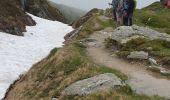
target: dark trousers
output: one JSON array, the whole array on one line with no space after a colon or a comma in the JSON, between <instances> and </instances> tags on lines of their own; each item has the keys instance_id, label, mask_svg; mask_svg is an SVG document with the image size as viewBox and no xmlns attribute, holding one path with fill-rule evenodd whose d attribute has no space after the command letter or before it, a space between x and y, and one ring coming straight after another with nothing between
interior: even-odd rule
<instances>
[{"instance_id":1,"label":"dark trousers","mask_svg":"<svg viewBox=\"0 0 170 100\"><path fill-rule=\"evenodd\" d=\"M128 14L128 15L123 17L123 25L126 26L132 26L133 22L133 18L131 17L133 17L133 13L132 13Z\"/></svg>"},{"instance_id":2,"label":"dark trousers","mask_svg":"<svg viewBox=\"0 0 170 100\"><path fill-rule=\"evenodd\" d=\"M116 9L113 9L113 19L116 20L117 20L116 11Z\"/></svg>"}]
</instances>

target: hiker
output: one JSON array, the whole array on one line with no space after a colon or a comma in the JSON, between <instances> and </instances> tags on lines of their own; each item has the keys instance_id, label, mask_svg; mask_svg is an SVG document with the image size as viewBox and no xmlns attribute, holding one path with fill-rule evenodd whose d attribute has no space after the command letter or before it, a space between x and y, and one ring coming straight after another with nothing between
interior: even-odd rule
<instances>
[{"instance_id":1,"label":"hiker","mask_svg":"<svg viewBox=\"0 0 170 100\"><path fill-rule=\"evenodd\" d=\"M166 8L170 8L170 0L160 0L161 5L162 5Z\"/></svg>"},{"instance_id":2,"label":"hiker","mask_svg":"<svg viewBox=\"0 0 170 100\"><path fill-rule=\"evenodd\" d=\"M164 7L165 3L166 0L160 0L160 2Z\"/></svg>"},{"instance_id":3,"label":"hiker","mask_svg":"<svg viewBox=\"0 0 170 100\"><path fill-rule=\"evenodd\" d=\"M132 26L133 22L132 24L133 19L131 18L133 18L133 14L136 7L136 1L134 0L124 0L123 5L124 9L123 20L123 25L128 26Z\"/></svg>"},{"instance_id":4,"label":"hiker","mask_svg":"<svg viewBox=\"0 0 170 100\"><path fill-rule=\"evenodd\" d=\"M26 7L26 4L27 0L20 0L22 9L25 11Z\"/></svg>"},{"instance_id":5,"label":"hiker","mask_svg":"<svg viewBox=\"0 0 170 100\"><path fill-rule=\"evenodd\" d=\"M116 12L117 21L118 25L123 25L123 15L124 9L123 4L124 0L119 0L117 5Z\"/></svg>"},{"instance_id":6,"label":"hiker","mask_svg":"<svg viewBox=\"0 0 170 100\"><path fill-rule=\"evenodd\" d=\"M119 0L112 0L112 3L109 3L109 5L112 5L113 9L113 18L116 22L117 19L116 12L117 5Z\"/></svg>"},{"instance_id":7,"label":"hiker","mask_svg":"<svg viewBox=\"0 0 170 100\"><path fill-rule=\"evenodd\" d=\"M170 0L164 0L166 1L165 6L168 8L170 8Z\"/></svg>"}]
</instances>

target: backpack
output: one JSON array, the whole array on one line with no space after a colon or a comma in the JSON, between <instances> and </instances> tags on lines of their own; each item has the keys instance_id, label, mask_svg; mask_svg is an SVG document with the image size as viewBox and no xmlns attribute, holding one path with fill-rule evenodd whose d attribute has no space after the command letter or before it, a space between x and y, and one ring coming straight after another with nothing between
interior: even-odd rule
<instances>
[{"instance_id":1,"label":"backpack","mask_svg":"<svg viewBox=\"0 0 170 100\"><path fill-rule=\"evenodd\" d=\"M129 0L123 0L123 7L126 12L128 10L130 5L129 4Z\"/></svg>"},{"instance_id":2,"label":"backpack","mask_svg":"<svg viewBox=\"0 0 170 100\"><path fill-rule=\"evenodd\" d=\"M124 9L125 11L129 13L134 11L136 7L136 0L124 0L124 5L123 3Z\"/></svg>"}]
</instances>

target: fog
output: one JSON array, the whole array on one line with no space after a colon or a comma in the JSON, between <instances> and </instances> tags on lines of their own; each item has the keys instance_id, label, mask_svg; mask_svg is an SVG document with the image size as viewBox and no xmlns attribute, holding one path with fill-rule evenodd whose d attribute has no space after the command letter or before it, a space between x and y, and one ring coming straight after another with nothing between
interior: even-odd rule
<instances>
[{"instance_id":1,"label":"fog","mask_svg":"<svg viewBox=\"0 0 170 100\"><path fill-rule=\"evenodd\" d=\"M93 8L99 8L104 9L109 7L108 3L112 1L113 0L49 0L60 4L62 4L67 5L73 7L85 10L87 11ZM158 0L137 0L137 8L139 9L149 5L154 2L156 1L160 1Z\"/></svg>"}]
</instances>

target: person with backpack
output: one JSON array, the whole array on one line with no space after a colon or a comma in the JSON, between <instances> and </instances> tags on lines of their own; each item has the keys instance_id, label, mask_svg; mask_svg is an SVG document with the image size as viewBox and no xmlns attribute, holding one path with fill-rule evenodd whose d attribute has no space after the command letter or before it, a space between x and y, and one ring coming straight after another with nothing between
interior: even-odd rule
<instances>
[{"instance_id":1,"label":"person with backpack","mask_svg":"<svg viewBox=\"0 0 170 100\"><path fill-rule=\"evenodd\" d=\"M170 0L166 0L166 6L165 4L166 8L170 8Z\"/></svg>"},{"instance_id":2,"label":"person with backpack","mask_svg":"<svg viewBox=\"0 0 170 100\"><path fill-rule=\"evenodd\" d=\"M132 24L133 18L133 14L136 7L136 1L134 0L122 0L124 1L123 4L124 10L123 21L123 25L128 26L132 26L133 22Z\"/></svg>"},{"instance_id":3,"label":"person with backpack","mask_svg":"<svg viewBox=\"0 0 170 100\"><path fill-rule=\"evenodd\" d=\"M124 0L119 0L117 6L116 11L117 21L118 25L123 25L123 16L124 8L123 4Z\"/></svg>"},{"instance_id":4,"label":"person with backpack","mask_svg":"<svg viewBox=\"0 0 170 100\"><path fill-rule=\"evenodd\" d=\"M112 3L109 3L109 5L112 5L113 9L113 18L116 22L117 19L116 12L117 5L119 0L112 0Z\"/></svg>"},{"instance_id":5,"label":"person with backpack","mask_svg":"<svg viewBox=\"0 0 170 100\"><path fill-rule=\"evenodd\" d=\"M164 7L166 0L160 0L161 5L163 5Z\"/></svg>"}]
</instances>

